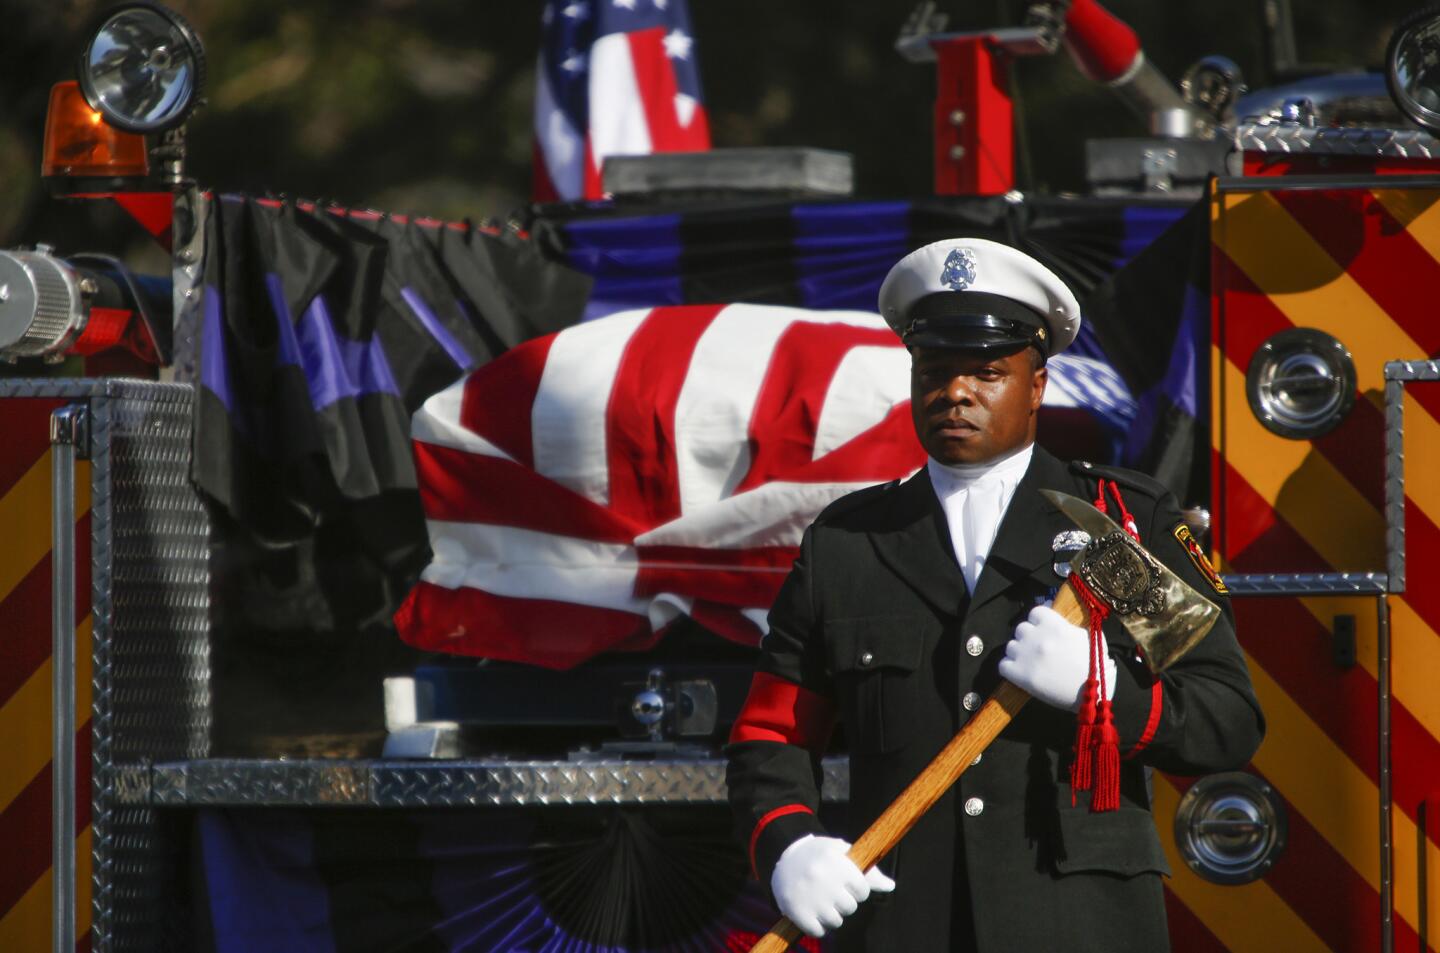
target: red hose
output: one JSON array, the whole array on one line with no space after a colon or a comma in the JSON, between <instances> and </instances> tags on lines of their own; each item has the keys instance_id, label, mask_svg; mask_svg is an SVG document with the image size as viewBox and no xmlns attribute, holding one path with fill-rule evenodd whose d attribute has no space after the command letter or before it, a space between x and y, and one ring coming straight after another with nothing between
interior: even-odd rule
<instances>
[{"instance_id":1,"label":"red hose","mask_svg":"<svg viewBox=\"0 0 1440 953\"><path fill-rule=\"evenodd\" d=\"M1121 78L1130 71L1141 52L1140 42L1132 29L1093 0L1073 0L1066 17L1065 43L1083 74L1091 80L1108 83Z\"/></svg>"}]
</instances>

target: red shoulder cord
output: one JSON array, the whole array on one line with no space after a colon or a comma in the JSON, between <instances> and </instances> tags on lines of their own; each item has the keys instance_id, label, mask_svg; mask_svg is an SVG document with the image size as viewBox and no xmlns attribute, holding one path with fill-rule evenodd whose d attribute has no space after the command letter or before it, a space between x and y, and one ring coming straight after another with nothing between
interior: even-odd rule
<instances>
[{"instance_id":1,"label":"red shoulder cord","mask_svg":"<svg viewBox=\"0 0 1440 953\"><path fill-rule=\"evenodd\" d=\"M1105 671L1105 643L1102 630L1109 609L1075 572L1068 580L1089 611L1089 672L1081 694L1074 754L1071 769L1072 806L1076 802L1076 791L1092 790L1091 812L1115 811L1119 806L1119 734L1114 724L1112 704L1107 697ZM1138 530L1116 483L1111 480L1108 485L1115 498L1124 529L1133 539L1139 540ZM1107 482L1101 478L1094 506L1102 513L1108 513L1106 497Z\"/></svg>"}]
</instances>

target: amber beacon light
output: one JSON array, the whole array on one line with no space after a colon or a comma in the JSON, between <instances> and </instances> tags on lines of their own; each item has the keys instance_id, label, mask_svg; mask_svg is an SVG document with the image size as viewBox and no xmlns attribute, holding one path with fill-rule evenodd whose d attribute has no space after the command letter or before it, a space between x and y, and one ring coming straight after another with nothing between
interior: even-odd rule
<instances>
[{"instance_id":1,"label":"amber beacon light","mask_svg":"<svg viewBox=\"0 0 1440 953\"><path fill-rule=\"evenodd\" d=\"M76 80L57 83L52 89L45 128L42 174L46 179L115 179L142 178L148 174L148 158L144 136L119 130L104 121L104 116L87 103Z\"/></svg>"}]
</instances>

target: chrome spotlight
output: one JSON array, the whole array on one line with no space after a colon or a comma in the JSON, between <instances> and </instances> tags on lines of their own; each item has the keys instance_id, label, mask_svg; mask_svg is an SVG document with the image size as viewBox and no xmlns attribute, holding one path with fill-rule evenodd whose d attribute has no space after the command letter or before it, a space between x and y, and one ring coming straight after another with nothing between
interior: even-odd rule
<instances>
[{"instance_id":1,"label":"chrome spotlight","mask_svg":"<svg viewBox=\"0 0 1440 953\"><path fill-rule=\"evenodd\" d=\"M1391 36L1386 55L1386 78L1390 93L1397 106L1412 120L1433 132L1440 131L1440 5L1431 5L1408 16L1400 22Z\"/></svg>"},{"instance_id":2,"label":"chrome spotlight","mask_svg":"<svg viewBox=\"0 0 1440 953\"><path fill-rule=\"evenodd\" d=\"M128 132L145 134L161 132L181 124L199 100L205 73L205 58L199 36L181 16L157 3L135 2L108 11L81 55L78 74L81 89L87 102L113 126Z\"/></svg>"},{"instance_id":3,"label":"chrome spotlight","mask_svg":"<svg viewBox=\"0 0 1440 953\"><path fill-rule=\"evenodd\" d=\"M35 251L0 251L0 360L13 361L21 357L41 357L54 361L62 360L66 348L83 332L88 316L84 293L94 290L94 282L84 277L65 261L50 254L50 249L40 245Z\"/></svg>"},{"instance_id":4,"label":"chrome spotlight","mask_svg":"<svg viewBox=\"0 0 1440 953\"><path fill-rule=\"evenodd\" d=\"M1353 359L1341 341L1317 329L1292 328L1273 335L1258 348L1251 360L1246 374L1247 394L1250 407L1264 427L1281 436L1294 439L1311 439L1333 430L1351 409L1355 400L1357 379Z\"/></svg>"},{"instance_id":5,"label":"chrome spotlight","mask_svg":"<svg viewBox=\"0 0 1440 953\"><path fill-rule=\"evenodd\" d=\"M1182 798L1175 817L1174 834L1178 846L1187 863L1198 876L1218 884L1239 885L1259 879L1269 871L1283 850L1287 834L1287 822L1283 805L1268 784L1256 776L1242 772L1230 772L1206 777L1196 782Z\"/></svg>"}]
</instances>

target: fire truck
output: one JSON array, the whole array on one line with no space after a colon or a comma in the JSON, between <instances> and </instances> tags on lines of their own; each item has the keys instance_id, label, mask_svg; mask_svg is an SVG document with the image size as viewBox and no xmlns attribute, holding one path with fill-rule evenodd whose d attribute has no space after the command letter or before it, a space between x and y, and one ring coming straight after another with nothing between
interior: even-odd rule
<instances>
[{"instance_id":1,"label":"fire truck","mask_svg":"<svg viewBox=\"0 0 1440 953\"><path fill-rule=\"evenodd\" d=\"M45 176L71 200L109 201L142 223L173 255L170 275L136 275L119 259L36 246L0 252L0 356L28 364L83 355L88 375L1 377L0 554L0 837L11 852L0 878L0 950L747 949L774 916L729 832L720 746L744 696L752 654L679 635L644 653L615 653L570 671L434 658L384 685L388 734L381 752L253 757L214 743L217 635L240 608L218 595L235 562L220 529L237 521L197 479L204 440L209 304L236 290L210 279L234 242L211 226L223 202L245 201L258 222L308 216L368 229L371 244L399 241L380 227L400 220L434 241L488 242L589 275L588 310L734 300L867 309L886 267L929 238L983 232L1040 250L1091 298L1110 356L1156 336L1151 309L1172 308L1151 414L1198 426L1141 462L1179 490L1193 528L1219 567L1270 730L1246 770L1196 779L1153 775L1154 814L1170 865L1166 902L1176 951L1436 950L1440 788L1440 591L1426 570L1440 558L1440 360L1431 282L1440 281L1440 12L1424 9L1396 26L1383 74L1318 75L1250 93L1233 62L1210 56L1174 84L1146 60L1135 34L1091 0L1032 4L1023 26L954 34L923 4L896 43L904 58L935 64L934 196L903 204L854 201L846 156L809 150L745 150L613 159L604 172L612 202L534 207L512 228L438 222L305 203L225 198L188 177L183 125L203 86L203 47L184 19L155 3L128 3L107 14L84 50L78 79L55 86L47 128ZM1016 193L1008 64L1061 51L1138 112L1148 135L1087 143L1088 196ZM842 746L825 758L825 808L843 811L849 776ZM1114 455L1125 440L1098 431L1061 450ZM433 315L432 336L475 351L463 328ZM686 231L685 256L655 235ZM415 389L444 386L417 371Z\"/></svg>"}]
</instances>

